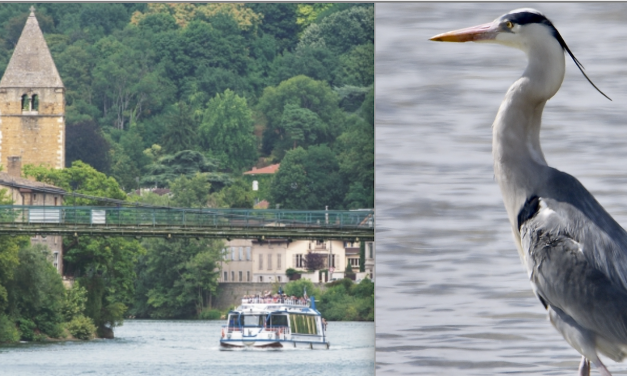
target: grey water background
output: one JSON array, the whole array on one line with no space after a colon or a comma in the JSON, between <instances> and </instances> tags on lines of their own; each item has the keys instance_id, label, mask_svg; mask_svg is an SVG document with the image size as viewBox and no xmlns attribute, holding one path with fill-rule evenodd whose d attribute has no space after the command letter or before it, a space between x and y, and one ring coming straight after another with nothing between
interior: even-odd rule
<instances>
[{"instance_id":1,"label":"grey water background","mask_svg":"<svg viewBox=\"0 0 627 376\"><path fill-rule=\"evenodd\" d=\"M116 339L110 340L24 344L0 346L0 375L30 376L34 375L175 375L328 375L365 376L375 374L374 363L374 322L329 322L327 333L331 345L329 350L290 349L276 350L240 350L226 351L218 349L222 321L129 320L115 330Z\"/></svg>"},{"instance_id":2,"label":"grey water background","mask_svg":"<svg viewBox=\"0 0 627 376\"><path fill-rule=\"evenodd\" d=\"M375 161L377 222L376 297L376 375L576 375L580 355L564 341L548 321L545 310L533 293L517 254L492 167L491 146L491 125L506 90L521 74L526 64L526 56L518 50L496 45L469 43L435 43L427 39L439 33L489 22L512 9L530 6L543 12L555 25L594 83L614 100L610 103L587 82L567 55L565 81L557 95L546 104L541 140L548 164L577 177L620 224L627 226L627 21L627 3L379 3L375 5L376 151ZM627 365L602 358L613 375L627 374Z\"/></svg>"}]
</instances>

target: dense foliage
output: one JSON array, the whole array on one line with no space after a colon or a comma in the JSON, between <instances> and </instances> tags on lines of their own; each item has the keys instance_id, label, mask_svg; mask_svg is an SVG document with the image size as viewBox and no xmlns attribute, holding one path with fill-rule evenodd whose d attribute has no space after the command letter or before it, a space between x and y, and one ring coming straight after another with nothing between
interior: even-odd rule
<instances>
[{"instance_id":1,"label":"dense foliage","mask_svg":"<svg viewBox=\"0 0 627 376\"><path fill-rule=\"evenodd\" d=\"M374 4L343 3L339 4L254 3L36 3L36 15L66 89L67 165L79 160L114 178L126 192L141 187L167 187L180 175L193 176L198 172L204 173L216 192L239 180L242 171L281 162L288 153L325 144L328 149L318 162L334 168L332 183L341 187L316 200L311 200L311 193L274 186L277 191L255 196L257 200L265 199L284 208L305 209L373 207L374 134L368 108L372 108L374 76ZM0 73L5 69L25 22L30 4L3 4L0 10L0 29L4 30L0 45ZM308 174L321 166L306 166L302 172Z\"/></svg>"},{"instance_id":2,"label":"dense foliage","mask_svg":"<svg viewBox=\"0 0 627 376\"><path fill-rule=\"evenodd\" d=\"M327 320L336 321L374 321L374 283L366 278L356 285L351 279L346 278L339 281L332 282L329 287L321 297L318 306L323 315Z\"/></svg>"},{"instance_id":3,"label":"dense foliage","mask_svg":"<svg viewBox=\"0 0 627 376\"><path fill-rule=\"evenodd\" d=\"M323 317L330 321L374 321L374 283L366 278L356 284L351 280L346 278L341 280L329 283L326 290L318 289L311 281L303 279L287 283L283 289L287 295L301 297L306 290L307 296L314 296L317 309L321 312Z\"/></svg>"},{"instance_id":4,"label":"dense foliage","mask_svg":"<svg viewBox=\"0 0 627 376\"><path fill-rule=\"evenodd\" d=\"M285 209L334 209L374 207L374 4L219 3L35 3L37 18L66 89L66 169L55 170L40 166L26 166L23 174L72 192L165 206L249 208L263 198ZM71 290L64 290L60 276L47 260L48 250L30 246L28 238L0 236L0 342L62 337L90 338L95 332L104 337L130 313L142 317L214 317L219 314L210 306L218 281L215 272L222 243L208 240L145 240L79 236L64 239L64 271L77 282ZM0 8L0 73L5 70L26 21L31 3L4 3ZM346 296L356 312L340 319L361 319L370 315L362 306L364 291L344 286L321 300L333 313L336 296ZM258 179L264 186L253 192L250 176L242 177L241 172L281 162L279 172L269 179ZM126 192L157 186L171 189L170 197L149 193L129 196ZM64 205L95 205L96 201L66 195Z\"/></svg>"},{"instance_id":5,"label":"dense foliage","mask_svg":"<svg viewBox=\"0 0 627 376\"><path fill-rule=\"evenodd\" d=\"M140 256L136 267L137 277L134 303L130 311L132 315L145 318L182 318L203 317L203 312L211 307L212 298L217 292L219 263L222 259L221 251L224 246L222 241L211 239L153 239L145 239L142 244L147 250L146 255ZM171 182L172 198L148 194L133 198L138 202L149 203L155 205L202 208L208 206L212 201L209 194L210 185L200 173L191 178L182 176Z\"/></svg>"},{"instance_id":6,"label":"dense foliage","mask_svg":"<svg viewBox=\"0 0 627 376\"><path fill-rule=\"evenodd\" d=\"M83 332L91 336L96 329L91 318L85 318L86 303L86 290L75 284L74 288L67 290L63 287L62 279L51 262L49 249L42 245L31 245L27 237L0 236L0 342L14 342L19 340L38 341L47 338L63 338L72 333L66 331L68 323L77 317L81 317L86 328ZM0 198L0 204L10 204L10 200L6 199L4 190Z\"/></svg>"},{"instance_id":7,"label":"dense foliage","mask_svg":"<svg viewBox=\"0 0 627 376\"><path fill-rule=\"evenodd\" d=\"M75 237L64 237L64 268L67 274L76 278L87 290L87 298L85 312L93 321L102 337L108 334L113 326L120 325L128 306L133 303L135 275L135 266L138 257L146 252L138 241L125 238L96 237L79 235ZM75 192L91 196L106 197L122 200L126 199L126 195L115 180L79 161L75 161L71 167L60 170L28 165L24 167L24 174L65 189L69 192ZM66 196L65 205L97 205L101 203L90 199Z\"/></svg>"}]
</instances>

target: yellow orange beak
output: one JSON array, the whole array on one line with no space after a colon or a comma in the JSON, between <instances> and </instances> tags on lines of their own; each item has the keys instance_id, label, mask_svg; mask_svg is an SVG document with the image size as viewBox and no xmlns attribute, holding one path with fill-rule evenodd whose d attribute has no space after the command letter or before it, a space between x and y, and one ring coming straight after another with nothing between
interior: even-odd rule
<instances>
[{"instance_id":1,"label":"yellow orange beak","mask_svg":"<svg viewBox=\"0 0 627 376\"><path fill-rule=\"evenodd\" d=\"M498 27L491 23L484 24L439 34L429 39L432 41L451 42L485 41L495 39L498 32Z\"/></svg>"}]
</instances>

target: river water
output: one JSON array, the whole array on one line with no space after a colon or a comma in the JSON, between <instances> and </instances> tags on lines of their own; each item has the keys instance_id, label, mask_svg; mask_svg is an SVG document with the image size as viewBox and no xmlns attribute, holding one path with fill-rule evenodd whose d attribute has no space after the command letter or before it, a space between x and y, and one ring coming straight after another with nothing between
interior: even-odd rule
<instances>
[{"instance_id":1,"label":"river water","mask_svg":"<svg viewBox=\"0 0 627 376\"><path fill-rule=\"evenodd\" d=\"M471 43L434 43L427 39L439 33L489 22L507 11L530 4L502 3L377 3L375 9L376 37L376 204L377 212L376 361L377 375L575 375L580 357L562 338L547 321L546 312L533 293L516 251L498 187L493 177L491 150L491 124L508 86L520 76L527 62L523 52L502 46ZM587 74L613 101L607 100L588 83L567 55L567 73L560 92L548 102L543 116L542 145L548 164L577 177L621 225L627 225L627 17L627 4L605 3L535 3L531 5L551 19L575 55L587 69ZM613 375L627 374L627 365L602 358Z\"/></svg>"},{"instance_id":2,"label":"river water","mask_svg":"<svg viewBox=\"0 0 627 376\"><path fill-rule=\"evenodd\" d=\"M212 321L136 320L129 320L115 330L115 340L96 340L85 342L70 342L21 344L9 346L0 346L0 375L160 375L259 375L335 375L358 376L374 375L374 322L329 322L327 333L331 345L329 350L290 349L280 350L245 350L225 351L219 349L219 339L222 322Z\"/></svg>"}]
</instances>

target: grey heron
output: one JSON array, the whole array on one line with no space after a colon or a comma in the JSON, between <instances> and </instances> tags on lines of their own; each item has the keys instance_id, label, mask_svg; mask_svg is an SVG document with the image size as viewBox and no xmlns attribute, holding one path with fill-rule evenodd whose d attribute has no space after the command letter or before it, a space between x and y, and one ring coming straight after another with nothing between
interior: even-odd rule
<instances>
[{"instance_id":1,"label":"grey heron","mask_svg":"<svg viewBox=\"0 0 627 376\"><path fill-rule=\"evenodd\" d=\"M512 84L500 106L493 125L493 153L495 177L499 185L520 257L527 270L534 292L548 312L551 323L570 345L582 355L578 375L589 375L591 361L602 375L611 375L597 354L601 354L620 362L627 354L627 232L609 215L588 190L574 177L548 166L540 145L541 118L546 102L557 93L563 81L565 72L565 53L569 54L586 79L602 94L610 99L593 84L553 24L540 11L526 8L512 11L486 24L436 35L430 39L434 41L463 42L469 41L495 43L516 48L526 53L529 62L521 77Z\"/></svg>"}]
</instances>

